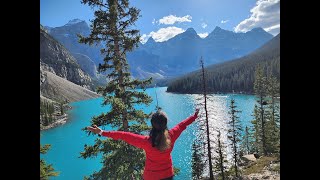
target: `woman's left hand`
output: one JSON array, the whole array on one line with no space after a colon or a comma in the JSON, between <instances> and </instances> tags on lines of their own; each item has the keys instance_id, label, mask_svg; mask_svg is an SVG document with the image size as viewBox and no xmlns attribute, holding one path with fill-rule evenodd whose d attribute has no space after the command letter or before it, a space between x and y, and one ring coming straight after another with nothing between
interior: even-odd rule
<instances>
[{"instance_id":1,"label":"woman's left hand","mask_svg":"<svg viewBox=\"0 0 320 180\"><path fill-rule=\"evenodd\" d=\"M98 127L95 125L91 126L93 127L89 126L87 128L88 130L96 134L99 134L102 130Z\"/></svg>"}]
</instances>

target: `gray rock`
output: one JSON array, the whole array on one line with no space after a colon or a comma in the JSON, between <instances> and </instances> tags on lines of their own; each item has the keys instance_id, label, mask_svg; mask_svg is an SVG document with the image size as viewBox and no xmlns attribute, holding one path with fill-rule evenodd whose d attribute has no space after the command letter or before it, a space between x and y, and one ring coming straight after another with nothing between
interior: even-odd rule
<instances>
[{"instance_id":1,"label":"gray rock","mask_svg":"<svg viewBox=\"0 0 320 180\"><path fill-rule=\"evenodd\" d=\"M256 156L255 158L254 154L250 154L242 156L242 159L248 161L256 161Z\"/></svg>"},{"instance_id":2,"label":"gray rock","mask_svg":"<svg viewBox=\"0 0 320 180\"><path fill-rule=\"evenodd\" d=\"M83 87L93 90L93 85L92 80L88 74L83 71L77 63L75 59L63 46L44 31L40 28L40 68L46 71L51 72L56 75ZM41 80L43 81L43 77Z\"/></svg>"}]
</instances>

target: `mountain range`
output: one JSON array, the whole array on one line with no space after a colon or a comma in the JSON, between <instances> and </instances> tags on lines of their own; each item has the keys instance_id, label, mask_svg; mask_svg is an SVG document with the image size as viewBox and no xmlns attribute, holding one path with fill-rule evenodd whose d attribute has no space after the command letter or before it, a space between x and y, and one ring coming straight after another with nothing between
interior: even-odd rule
<instances>
[{"instance_id":1,"label":"mountain range","mask_svg":"<svg viewBox=\"0 0 320 180\"><path fill-rule=\"evenodd\" d=\"M197 33L193 28L189 28L184 32L175 36L167 41L161 42L156 42L151 36L145 44L139 43L139 47L132 51L127 53L127 58L132 76L142 79L150 77L157 79L162 79L176 77L195 70L199 67L198 61L201 56L205 58L208 64L215 64L241 57L253 51L261 46L274 37L261 28L255 28L245 33L237 33L216 27L206 38L200 38ZM78 19L70 20L66 25L59 27L50 27L46 26L48 33L58 41L74 55L82 69L86 71L91 77L96 78L96 69L99 63L103 63L103 57L100 53L100 49L103 48L103 42L93 46L78 43L78 39L77 34L88 36L90 32L90 28L86 22Z\"/></svg>"}]
</instances>

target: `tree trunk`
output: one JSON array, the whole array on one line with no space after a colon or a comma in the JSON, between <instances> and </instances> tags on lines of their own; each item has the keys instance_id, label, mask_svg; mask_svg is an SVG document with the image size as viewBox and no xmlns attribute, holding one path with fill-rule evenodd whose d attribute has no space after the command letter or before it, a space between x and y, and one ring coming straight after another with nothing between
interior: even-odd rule
<instances>
[{"instance_id":1,"label":"tree trunk","mask_svg":"<svg viewBox=\"0 0 320 180\"><path fill-rule=\"evenodd\" d=\"M206 98L207 100L206 93L206 84L204 71L204 67L202 59L202 57L200 61L202 69L203 85L203 91L205 103L206 122L207 136L207 147L208 151L209 165L210 180L213 180L214 179L212 165L211 152L210 141L211 143L210 139L209 135L210 135L209 131L208 114L207 109L207 105Z\"/></svg>"},{"instance_id":2,"label":"tree trunk","mask_svg":"<svg viewBox=\"0 0 320 180\"><path fill-rule=\"evenodd\" d=\"M263 153L265 155L267 155L266 144L265 133L265 129L264 114L263 101L262 94L260 97L260 103L261 113L260 111L261 115L261 121L262 133L262 137Z\"/></svg>"}]
</instances>

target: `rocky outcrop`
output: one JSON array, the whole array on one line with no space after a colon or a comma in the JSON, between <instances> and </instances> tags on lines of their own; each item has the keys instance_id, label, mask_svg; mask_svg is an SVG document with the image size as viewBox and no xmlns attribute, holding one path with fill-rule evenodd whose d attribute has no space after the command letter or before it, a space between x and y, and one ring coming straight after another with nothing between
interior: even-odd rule
<instances>
[{"instance_id":1,"label":"rocky outcrop","mask_svg":"<svg viewBox=\"0 0 320 180\"><path fill-rule=\"evenodd\" d=\"M280 180L280 172L274 170L274 167L279 166L280 166L280 162L276 163L271 163L270 165L263 168L262 172L258 173L253 173L248 175L243 178L245 180Z\"/></svg>"},{"instance_id":2,"label":"rocky outcrop","mask_svg":"<svg viewBox=\"0 0 320 180\"><path fill-rule=\"evenodd\" d=\"M242 156L242 160L249 161L256 161L257 158L256 157L254 154L250 154Z\"/></svg>"},{"instance_id":3,"label":"rocky outcrop","mask_svg":"<svg viewBox=\"0 0 320 180\"><path fill-rule=\"evenodd\" d=\"M89 75L83 71L77 63L74 57L58 42L43 30L40 27L40 65L43 70L50 72L58 76L88 89L93 90L93 84L91 79Z\"/></svg>"},{"instance_id":4,"label":"rocky outcrop","mask_svg":"<svg viewBox=\"0 0 320 180\"><path fill-rule=\"evenodd\" d=\"M72 53L73 57L75 57L75 59L80 66L83 71L88 73L90 76L91 77L96 79L97 77L97 69L95 63L86 55L79 53Z\"/></svg>"}]
</instances>

